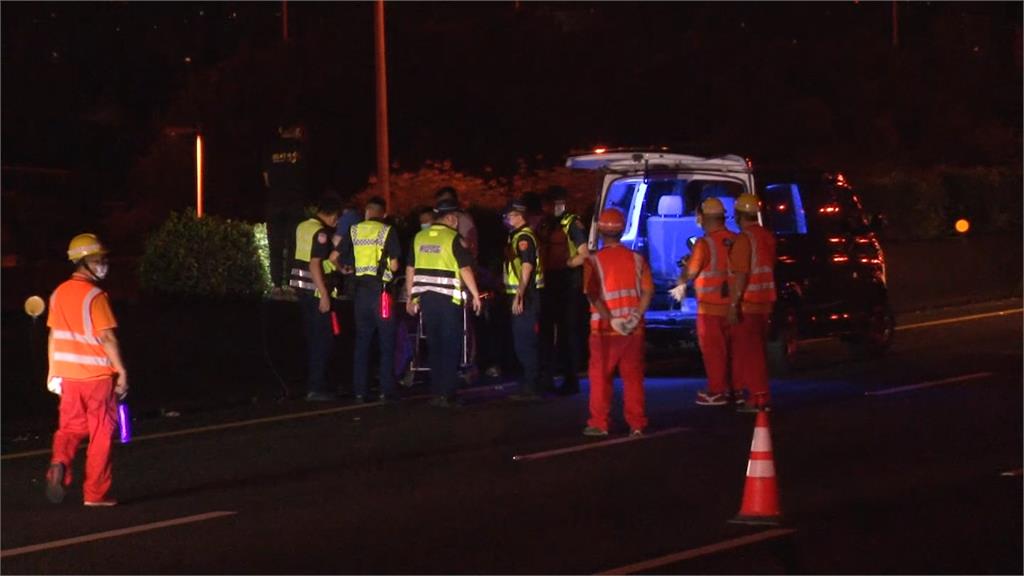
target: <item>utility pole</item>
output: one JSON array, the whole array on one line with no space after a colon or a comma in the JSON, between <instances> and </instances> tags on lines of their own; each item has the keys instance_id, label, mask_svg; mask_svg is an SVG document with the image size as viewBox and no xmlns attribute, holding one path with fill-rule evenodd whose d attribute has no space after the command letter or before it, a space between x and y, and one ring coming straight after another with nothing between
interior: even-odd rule
<instances>
[{"instance_id":1,"label":"utility pole","mask_svg":"<svg viewBox=\"0 0 1024 576\"><path fill-rule=\"evenodd\" d=\"M389 158L387 93L384 16L384 0L376 0L375 5L376 80L377 104L376 126L377 130L377 177L382 195L386 201L389 211L396 212L392 202L389 183Z\"/></svg>"},{"instance_id":2,"label":"utility pole","mask_svg":"<svg viewBox=\"0 0 1024 576\"><path fill-rule=\"evenodd\" d=\"M899 48L899 32L898 9L897 0L892 0L891 4L892 20L892 48Z\"/></svg>"},{"instance_id":3,"label":"utility pole","mask_svg":"<svg viewBox=\"0 0 1024 576\"><path fill-rule=\"evenodd\" d=\"M289 38L288 9L288 5L287 0L282 0L282 38L285 43L287 43Z\"/></svg>"}]
</instances>

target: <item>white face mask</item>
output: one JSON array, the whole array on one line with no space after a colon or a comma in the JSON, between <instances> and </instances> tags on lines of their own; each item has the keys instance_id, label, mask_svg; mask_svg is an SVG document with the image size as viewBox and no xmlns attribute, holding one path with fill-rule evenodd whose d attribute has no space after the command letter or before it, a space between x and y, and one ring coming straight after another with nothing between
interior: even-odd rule
<instances>
[{"instance_id":1,"label":"white face mask","mask_svg":"<svg viewBox=\"0 0 1024 576\"><path fill-rule=\"evenodd\" d=\"M96 264L95 266L91 267L93 274L98 280L103 280L107 276L109 269L109 264L105 262L101 262Z\"/></svg>"},{"instance_id":2,"label":"white face mask","mask_svg":"<svg viewBox=\"0 0 1024 576\"><path fill-rule=\"evenodd\" d=\"M566 205L560 202L554 204L554 214L557 218L561 216L566 212Z\"/></svg>"},{"instance_id":3,"label":"white face mask","mask_svg":"<svg viewBox=\"0 0 1024 576\"><path fill-rule=\"evenodd\" d=\"M432 224L428 222L424 222L420 224L421 228L421 230L425 230L429 228Z\"/></svg>"}]
</instances>

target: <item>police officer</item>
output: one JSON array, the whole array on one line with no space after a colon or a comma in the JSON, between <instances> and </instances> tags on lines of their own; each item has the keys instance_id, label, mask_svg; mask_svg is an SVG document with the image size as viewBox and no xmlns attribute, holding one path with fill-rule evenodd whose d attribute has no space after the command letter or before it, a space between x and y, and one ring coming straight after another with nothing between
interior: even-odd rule
<instances>
[{"instance_id":1,"label":"police officer","mask_svg":"<svg viewBox=\"0 0 1024 576\"><path fill-rule=\"evenodd\" d=\"M467 289L471 297L471 307L478 315L481 305L480 296L472 269L473 260L469 251L460 240L457 232L459 204L449 199L439 201L436 208L437 218L432 225L416 234L406 273L406 288L410 296L406 309L411 316L422 312L422 320L429 350L428 360L434 397L429 404L439 407L453 407L457 404L455 395L463 331L463 307Z\"/></svg>"},{"instance_id":2,"label":"police officer","mask_svg":"<svg viewBox=\"0 0 1024 576\"><path fill-rule=\"evenodd\" d=\"M335 393L328 388L326 372L333 343L332 318L332 291L328 277L336 268L337 253L333 249L332 239L340 210L340 201L337 196L325 195L318 201L316 216L301 222L295 231L296 245L289 283L298 293L307 342L307 401L329 401L334 399Z\"/></svg>"},{"instance_id":3,"label":"police officer","mask_svg":"<svg viewBox=\"0 0 1024 576\"><path fill-rule=\"evenodd\" d=\"M561 387L556 392L560 394L575 394L579 392L579 383L577 373L581 365L582 349L583 313L586 303L582 289L582 266L589 254L587 232L579 217L566 209L567 192L561 186L552 186L547 190L546 203L550 212L541 233L543 240L542 245L545 287L543 291L543 311L541 321L541 352L546 380L551 381L556 366L561 367L564 377Z\"/></svg>"},{"instance_id":4,"label":"police officer","mask_svg":"<svg viewBox=\"0 0 1024 576\"><path fill-rule=\"evenodd\" d=\"M509 230L505 269L505 288L512 301L512 334L516 355L522 368L522 376L519 393L511 397L517 400L535 400L540 398L538 387L538 325L541 302L539 291L544 288L543 266L538 250L537 238L526 222L527 207L521 200L512 200L504 212L505 225Z\"/></svg>"},{"instance_id":5,"label":"police officer","mask_svg":"<svg viewBox=\"0 0 1024 576\"><path fill-rule=\"evenodd\" d=\"M387 210L384 198L376 196L366 202L364 221L351 226L350 233L354 267L354 308L356 333L353 366L353 385L356 403L364 403L368 397L368 370L372 340L376 334L379 347L379 373L381 392L380 401L393 401L398 399L395 387L394 362L396 320L391 307L390 289L401 253L397 234L393 227L382 222Z\"/></svg>"}]
</instances>

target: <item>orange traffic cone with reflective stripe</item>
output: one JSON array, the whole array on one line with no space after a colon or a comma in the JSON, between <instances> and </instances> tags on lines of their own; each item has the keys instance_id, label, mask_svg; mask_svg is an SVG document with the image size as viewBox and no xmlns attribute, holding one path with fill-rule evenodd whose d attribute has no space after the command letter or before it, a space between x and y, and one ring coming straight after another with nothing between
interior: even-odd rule
<instances>
[{"instance_id":1,"label":"orange traffic cone with reflective stripe","mask_svg":"<svg viewBox=\"0 0 1024 576\"><path fill-rule=\"evenodd\" d=\"M735 523L777 525L781 519L778 497L778 493L767 412L759 411L756 419L741 508L738 515L731 522Z\"/></svg>"}]
</instances>

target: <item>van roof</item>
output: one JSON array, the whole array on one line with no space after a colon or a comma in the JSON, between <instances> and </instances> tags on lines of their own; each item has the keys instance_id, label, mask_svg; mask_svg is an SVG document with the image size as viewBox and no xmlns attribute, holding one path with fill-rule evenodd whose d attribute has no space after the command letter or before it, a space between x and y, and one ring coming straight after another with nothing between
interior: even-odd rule
<instances>
[{"instance_id":1,"label":"van roof","mask_svg":"<svg viewBox=\"0 0 1024 576\"><path fill-rule=\"evenodd\" d=\"M642 172L646 169L665 170L663 169L684 170L692 169L747 173L752 172L746 160L738 155L725 155L704 157L660 151L638 151L619 151L570 156L566 162L566 167L573 169L596 170L603 170L615 172Z\"/></svg>"}]
</instances>

